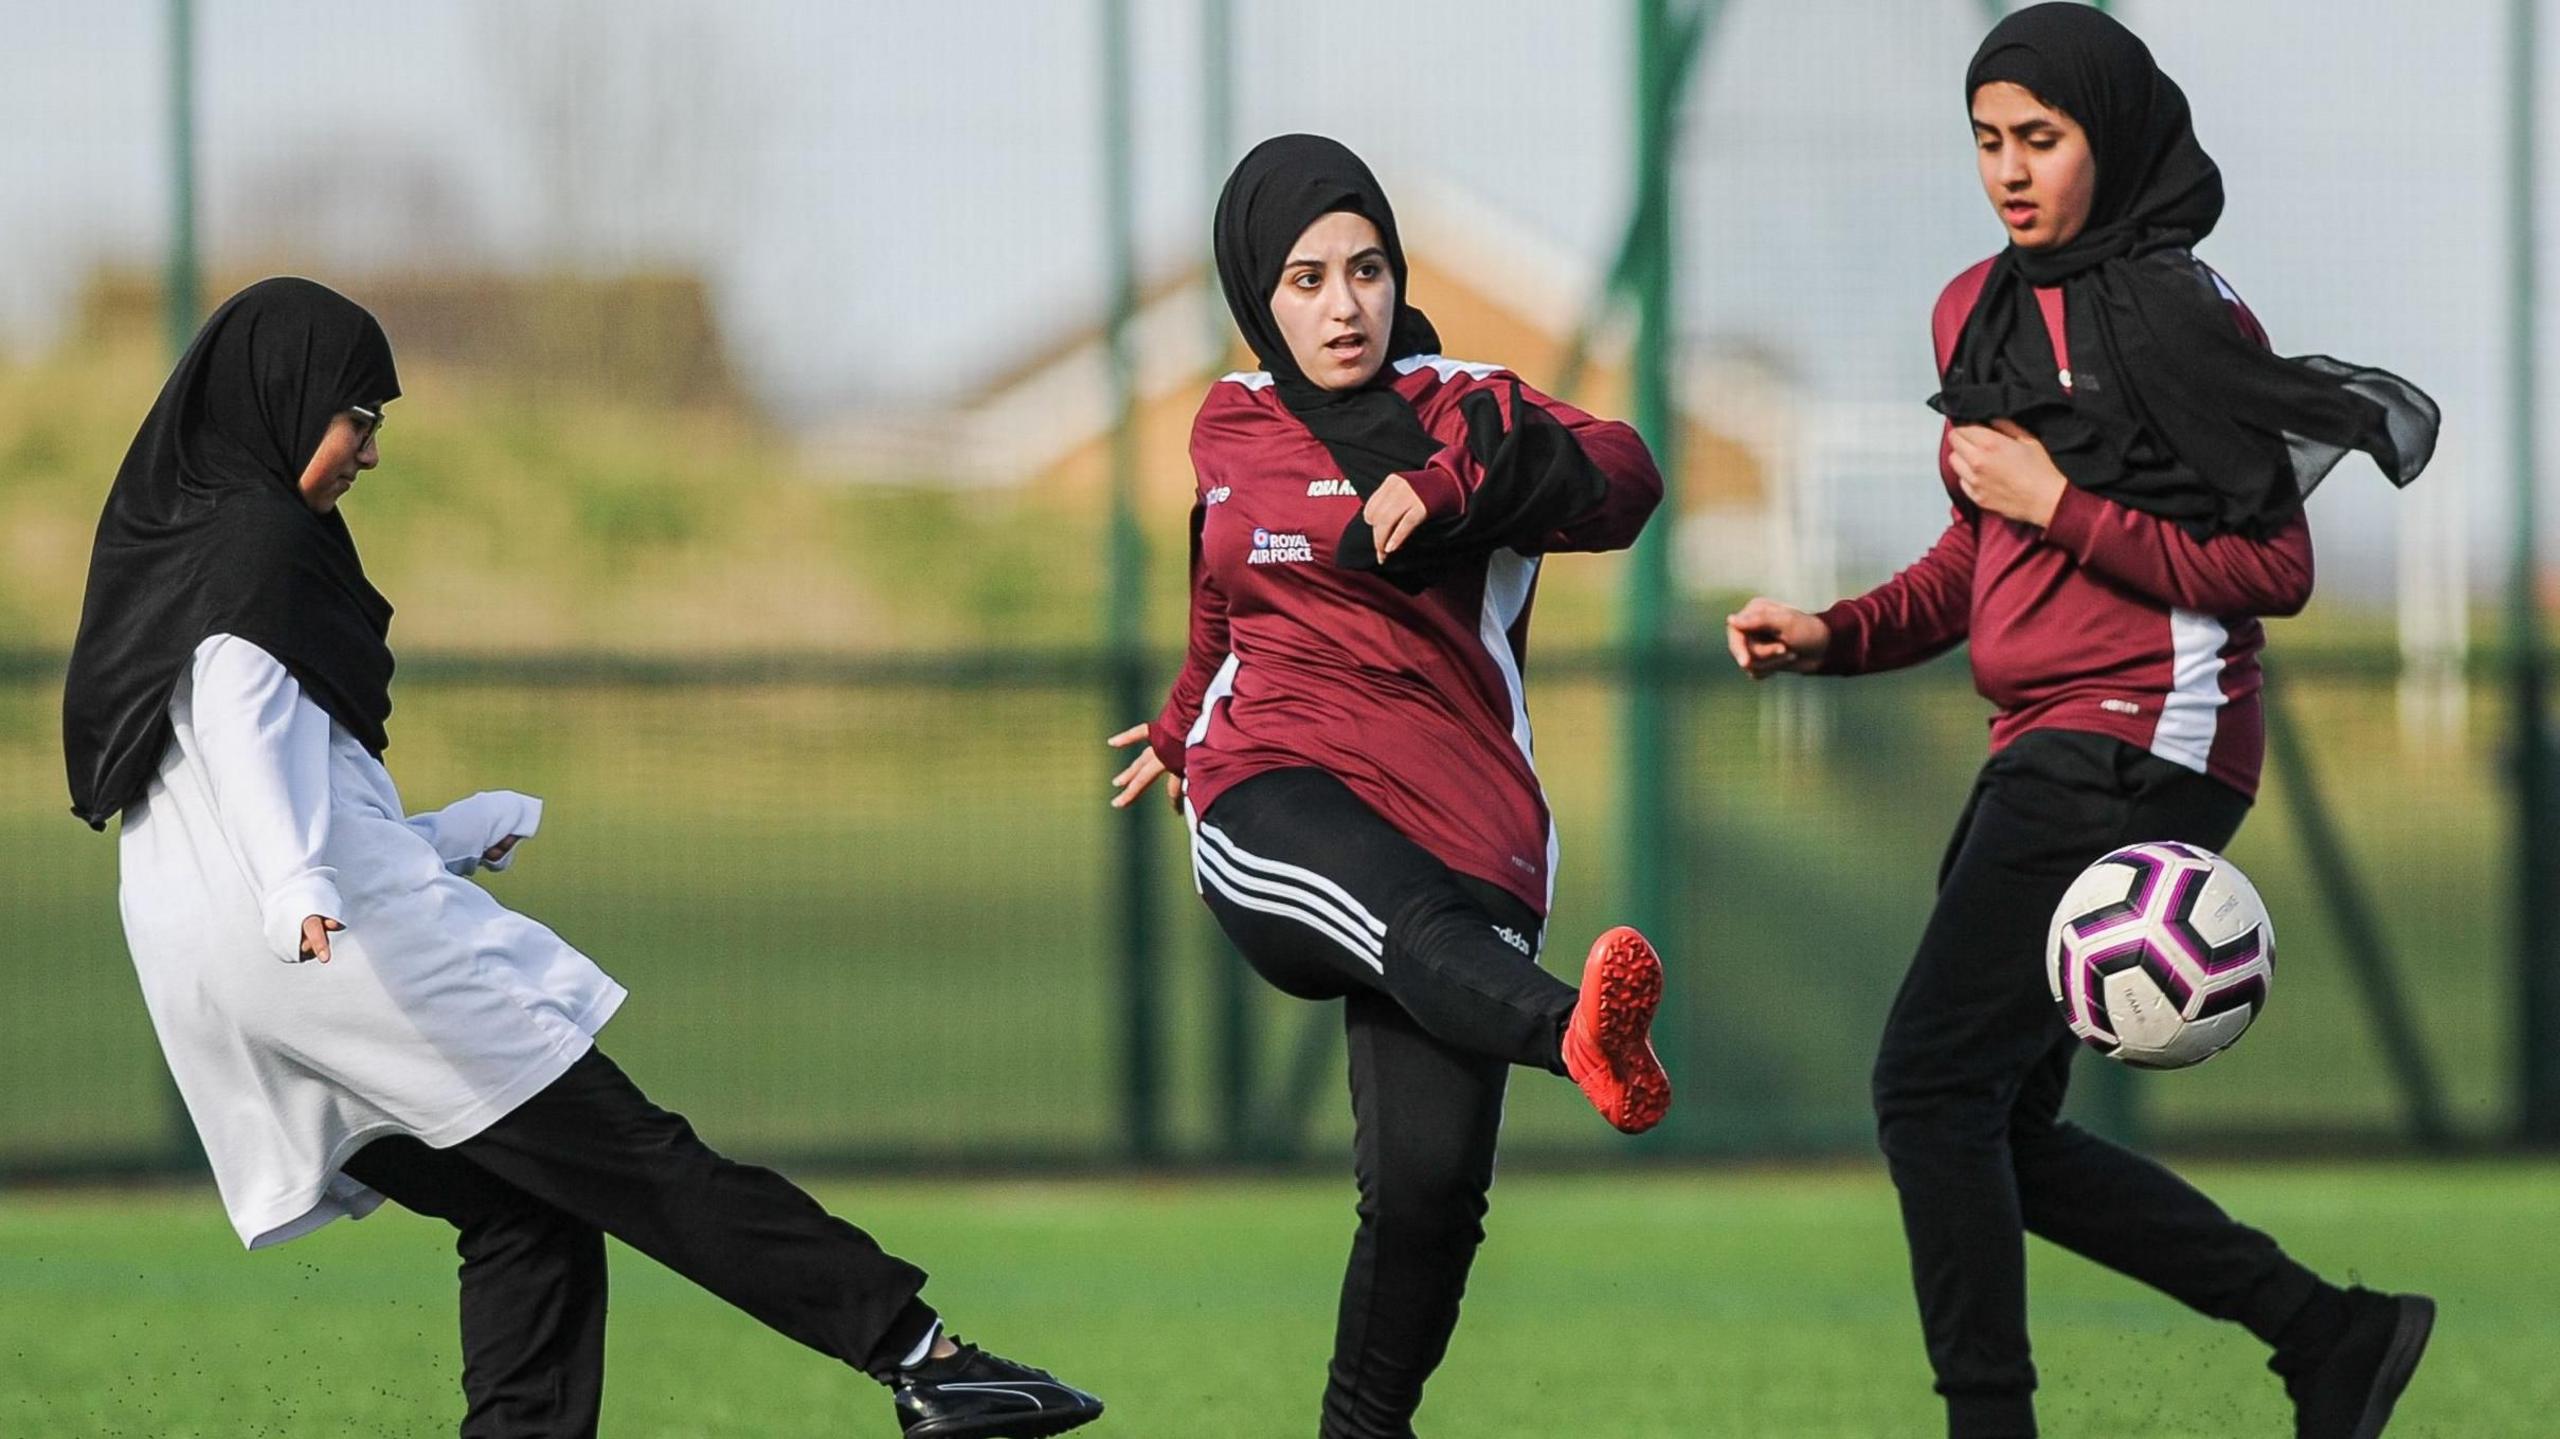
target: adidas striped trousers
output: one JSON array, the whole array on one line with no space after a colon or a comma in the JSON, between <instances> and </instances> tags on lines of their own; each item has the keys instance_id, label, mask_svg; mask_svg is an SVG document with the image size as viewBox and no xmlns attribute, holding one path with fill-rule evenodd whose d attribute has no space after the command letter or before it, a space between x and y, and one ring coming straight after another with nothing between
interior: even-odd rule
<instances>
[{"instance_id":1,"label":"adidas striped trousers","mask_svg":"<svg viewBox=\"0 0 2560 1439\"><path fill-rule=\"evenodd\" d=\"M1344 998L1359 1205L1323 1410L1323 1439L1408 1439L1425 1382L1444 1355L1482 1231L1505 1084L1512 1064L1563 1073L1559 1042L1577 991L1536 964L1542 918L1500 887L1451 870L1388 824L1329 773L1300 768L1263 774L1227 790L1193 825L1193 863L1202 895L1225 932L1256 971L1282 992L1308 999Z\"/></svg>"}]
</instances>

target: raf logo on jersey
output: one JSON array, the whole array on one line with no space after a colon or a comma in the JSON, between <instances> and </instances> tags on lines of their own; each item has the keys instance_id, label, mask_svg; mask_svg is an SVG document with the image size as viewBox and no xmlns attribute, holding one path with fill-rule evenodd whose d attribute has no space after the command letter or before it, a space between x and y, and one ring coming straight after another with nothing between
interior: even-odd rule
<instances>
[{"instance_id":1,"label":"raf logo on jersey","mask_svg":"<svg viewBox=\"0 0 2560 1439\"><path fill-rule=\"evenodd\" d=\"M1306 492L1308 497L1358 497L1358 492L1351 482L1344 478L1318 479L1310 483Z\"/></svg>"},{"instance_id":2,"label":"raf logo on jersey","mask_svg":"<svg viewBox=\"0 0 2560 1439\"><path fill-rule=\"evenodd\" d=\"M1275 532L1257 526L1252 535L1253 548L1247 562L1252 565L1279 564L1312 562L1314 558L1311 544L1306 534Z\"/></svg>"}]
</instances>

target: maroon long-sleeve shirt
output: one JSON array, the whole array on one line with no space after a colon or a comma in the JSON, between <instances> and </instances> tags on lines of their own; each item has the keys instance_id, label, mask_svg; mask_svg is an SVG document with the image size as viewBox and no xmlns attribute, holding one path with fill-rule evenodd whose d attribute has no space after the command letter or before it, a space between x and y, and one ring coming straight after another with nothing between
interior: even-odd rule
<instances>
[{"instance_id":1,"label":"maroon long-sleeve shirt","mask_svg":"<svg viewBox=\"0 0 2560 1439\"><path fill-rule=\"evenodd\" d=\"M1880 586L1821 613L1833 634L1823 670L1844 675L1887 670L1925 661L1968 639L1976 689L1998 708L1990 724L1993 751L2038 728L2110 735L2254 796L2263 754L2259 617L2296 614L2307 602L2314 582L2310 532L2300 513L2264 542L2230 534L2198 541L2178 524L2135 511L2075 486L2067 486L2047 528L1982 512L1961 494L1942 434L1939 472L1953 504L1953 520L1926 555ZM1941 295L1932 318L1936 353L1942 370L1993 263L1987 259L1956 278ZM2066 389L2072 383L2061 290L2035 291ZM2236 324L2263 346L2267 336L2226 284Z\"/></svg>"},{"instance_id":2,"label":"maroon long-sleeve shirt","mask_svg":"<svg viewBox=\"0 0 2560 1439\"><path fill-rule=\"evenodd\" d=\"M1519 396L1563 422L1608 483L1601 503L1527 552L1501 549L1417 594L1332 565L1336 540L1363 504L1320 441L1282 405L1266 374L1232 374L1213 386L1195 422L1191 450L1198 488L1193 517L1190 635L1186 662L1149 734L1156 755L1185 778L1190 805L1202 814L1231 786L1267 770L1312 766L1331 772L1382 817L1454 870L1497 884L1544 914L1551 898L1557 846L1536 770L1521 674L1540 555L1551 550L1608 550L1630 544L1659 501L1662 484L1647 448L1629 425L1598 419L1521 385ZM1508 427L1514 375L1496 367L1423 356L1396 362L1392 383L1443 447L1422 470L1406 476L1434 518L1461 512L1485 475L1470 449L1459 401L1481 388L1497 395Z\"/></svg>"}]
</instances>

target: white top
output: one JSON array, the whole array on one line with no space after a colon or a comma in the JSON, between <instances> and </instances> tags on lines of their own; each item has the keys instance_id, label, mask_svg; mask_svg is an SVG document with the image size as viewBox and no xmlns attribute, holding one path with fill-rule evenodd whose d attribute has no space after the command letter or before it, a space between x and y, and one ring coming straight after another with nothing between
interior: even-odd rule
<instances>
[{"instance_id":1,"label":"white top","mask_svg":"<svg viewBox=\"0 0 2560 1439\"><path fill-rule=\"evenodd\" d=\"M235 1229L252 1249L296 1237L338 1217L366 1214L382 1199L336 1171L371 1139L401 1132L441 1148L473 1136L543 1088L586 1051L627 992L548 928L506 909L466 876L482 866L480 855L504 838L538 830L541 802L513 792L482 792L435 812L409 817L384 766L306 697L285 667L250 641L219 634L200 644L170 703L175 738L144 799L127 809L120 834L120 909L146 1004ZM314 913L341 921L327 965L300 957L301 921Z\"/></svg>"}]
</instances>

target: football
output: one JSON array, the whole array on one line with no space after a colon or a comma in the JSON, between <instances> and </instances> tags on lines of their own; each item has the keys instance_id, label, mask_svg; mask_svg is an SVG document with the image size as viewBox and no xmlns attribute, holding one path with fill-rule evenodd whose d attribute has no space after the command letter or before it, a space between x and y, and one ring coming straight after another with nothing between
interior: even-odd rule
<instances>
[{"instance_id":1,"label":"football","mask_svg":"<svg viewBox=\"0 0 2560 1439\"><path fill-rule=\"evenodd\" d=\"M2047 947L2048 986L2072 1032L2103 1055L2140 1068L2173 1069L2200 1063L2234 1044L2267 1004L2275 952L2272 922L2255 887L2235 865L2209 850L2179 842L2151 842L2122 847L2090 865L2070 886L2052 918Z\"/></svg>"}]
</instances>

